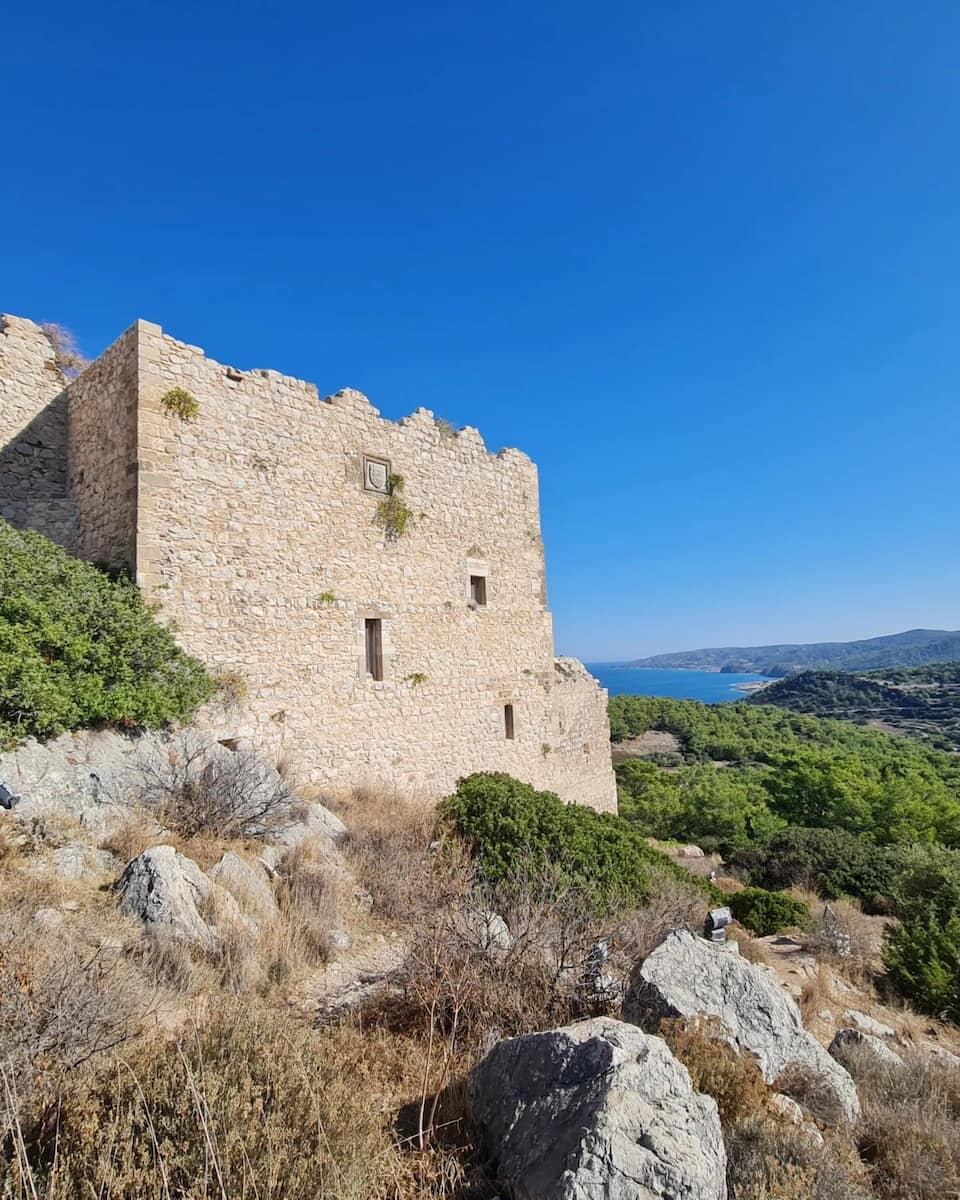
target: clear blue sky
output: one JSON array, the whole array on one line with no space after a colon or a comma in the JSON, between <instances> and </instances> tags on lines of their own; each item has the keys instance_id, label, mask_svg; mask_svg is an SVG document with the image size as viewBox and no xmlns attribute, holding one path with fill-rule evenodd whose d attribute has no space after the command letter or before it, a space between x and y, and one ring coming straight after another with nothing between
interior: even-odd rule
<instances>
[{"instance_id":1,"label":"clear blue sky","mask_svg":"<svg viewBox=\"0 0 960 1200\"><path fill-rule=\"evenodd\" d=\"M424 405L456 423L478 425L491 448L517 444L539 463L550 589L560 650L606 660L702 645L869 636L915 626L960 627L960 361L960 6L953 2L661 3L272 3L47 3L6 5L1 25L0 309L66 324L96 354L139 315L241 367L269 367L316 381L322 392L357 386L390 418Z\"/></svg>"}]
</instances>

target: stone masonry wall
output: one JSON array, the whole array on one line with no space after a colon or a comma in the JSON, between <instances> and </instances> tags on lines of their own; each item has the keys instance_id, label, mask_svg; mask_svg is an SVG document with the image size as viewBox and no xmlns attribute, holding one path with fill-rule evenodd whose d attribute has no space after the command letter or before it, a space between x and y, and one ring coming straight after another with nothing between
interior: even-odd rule
<instances>
[{"instance_id":1,"label":"stone masonry wall","mask_svg":"<svg viewBox=\"0 0 960 1200\"><path fill-rule=\"evenodd\" d=\"M75 522L73 509L67 498L67 401L64 379L57 366L55 348L42 328L30 321L5 314L0 317L0 516L18 528L37 530L71 550L75 549Z\"/></svg>"},{"instance_id":2,"label":"stone masonry wall","mask_svg":"<svg viewBox=\"0 0 960 1200\"><path fill-rule=\"evenodd\" d=\"M132 326L68 386L69 410L69 488L78 516L77 543L79 556L103 566L136 570L138 325Z\"/></svg>"},{"instance_id":3,"label":"stone masonry wall","mask_svg":"<svg viewBox=\"0 0 960 1200\"><path fill-rule=\"evenodd\" d=\"M321 401L314 386L270 371L235 371L140 321L136 351L124 350L139 363L137 574L142 587L176 623L182 644L246 688L245 699L210 706L203 719L225 739L253 740L328 789L375 788L385 799L416 794L434 798L452 789L458 776L477 770L503 770L574 801L609 810L615 805L604 694L578 663L553 660L551 619L546 607L536 467L515 449L490 455L474 428L453 434L422 409L400 423L385 421L361 394L347 390ZM365 456L404 478L403 496L416 520L401 538L389 538L376 520L383 495L365 488ZM384 680L371 679L365 669L364 622L369 617L383 622ZM171 387L185 387L199 401L199 417L192 422L164 412L160 400ZM470 575L486 577L486 605L471 602ZM504 706L513 705L514 738L507 738Z\"/></svg>"}]
</instances>

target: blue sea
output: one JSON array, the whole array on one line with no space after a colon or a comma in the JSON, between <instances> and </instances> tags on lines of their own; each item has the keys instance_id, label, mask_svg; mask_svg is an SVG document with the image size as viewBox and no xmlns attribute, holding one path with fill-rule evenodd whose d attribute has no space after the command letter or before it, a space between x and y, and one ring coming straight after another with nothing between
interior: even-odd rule
<instances>
[{"instance_id":1,"label":"blue sea","mask_svg":"<svg viewBox=\"0 0 960 1200\"><path fill-rule=\"evenodd\" d=\"M618 667L615 663L586 663L587 668L609 692L610 696L625 694L660 696L678 699L692 699L712 704L743 699L750 694L737 690L736 684L765 681L767 676L748 674L735 674L690 670L635 669Z\"/></svg>"}]
</instances>

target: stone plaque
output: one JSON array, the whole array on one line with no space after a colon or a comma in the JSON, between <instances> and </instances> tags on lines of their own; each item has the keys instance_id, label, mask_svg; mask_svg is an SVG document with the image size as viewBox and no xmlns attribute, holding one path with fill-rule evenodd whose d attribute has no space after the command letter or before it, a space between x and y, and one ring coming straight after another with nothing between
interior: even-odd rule
<instances>
[{"instance_id":1,"label":"stone plaque","mask_svg":"<svg viewBox=\"0 0 960 1200\"><path fill-rule=\"evenodd\" d=\"M368 458L364 458L364 486L367 490L371 490L385 494L388 492L389 464L383 461Z\"/></svg>"}]
</instances>

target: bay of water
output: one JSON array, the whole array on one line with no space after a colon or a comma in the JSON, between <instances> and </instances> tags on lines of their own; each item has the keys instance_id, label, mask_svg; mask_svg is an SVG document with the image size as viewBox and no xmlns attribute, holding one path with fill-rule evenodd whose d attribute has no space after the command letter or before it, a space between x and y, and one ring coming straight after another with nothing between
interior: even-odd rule
<instances>
[{"instance_id":1,"label":"bay of water","mask_svg":"<svg viewBox=\"0 0 960 1200\"><path fill-rule=\"evenodd\" d=\"M587 668L608 691L611 696L625 694L660 696L678 699L691 699L713 704L743 699L750 694L737 690L736 684L763 681L768 677L751 674L735 674L690 670L636 669L618 667L612 663L586 663Z\"/></svg>"}]
</instances>

